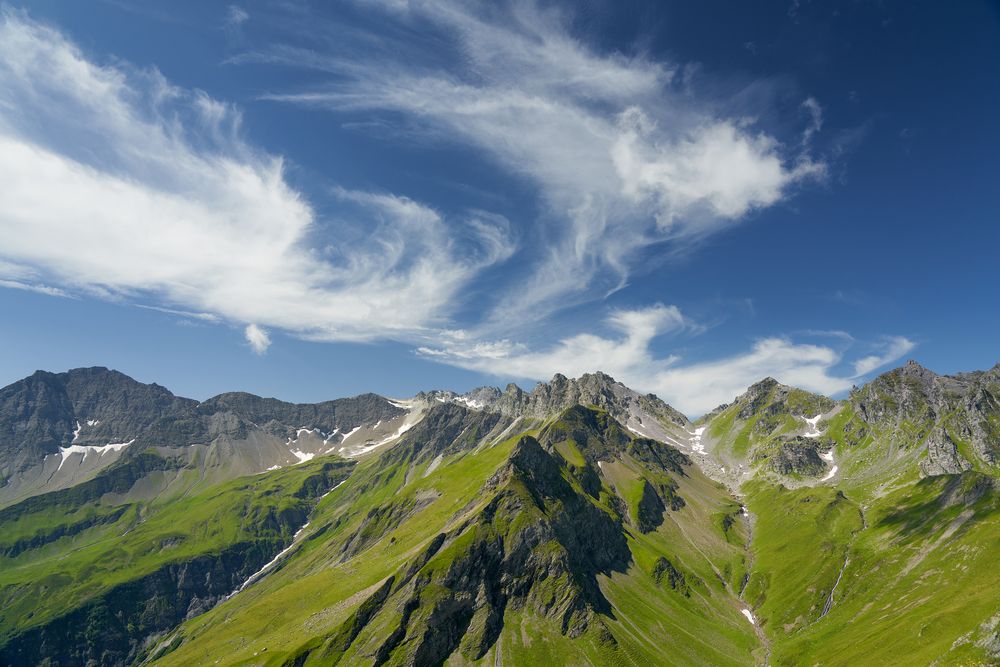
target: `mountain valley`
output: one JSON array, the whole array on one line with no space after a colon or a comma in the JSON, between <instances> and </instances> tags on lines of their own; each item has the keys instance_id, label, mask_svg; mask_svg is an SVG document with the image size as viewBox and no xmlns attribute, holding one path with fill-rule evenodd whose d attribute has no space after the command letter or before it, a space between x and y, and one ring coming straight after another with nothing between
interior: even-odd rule
<instances>
[{"instance_id":1,"label":"mountain valley","mask_svg":"<svg viewBox=\"0 0 1000 667\"><path fill-rule=\"evenodd\" d=\"M293 404L234 392L197 402L102 368L35 374L0 391L0 664L91 665L461 665L465 664L670 665L1000 664L1000 482L1000 364L987 371L941 377L911 361L836 400L765 379L693 422L655 396L635 392L601 372L572 379L559 375L527 392L514 385L468 392L430 391L402 400L369 394L317 404Z\"/></svg>"}]
</instances>

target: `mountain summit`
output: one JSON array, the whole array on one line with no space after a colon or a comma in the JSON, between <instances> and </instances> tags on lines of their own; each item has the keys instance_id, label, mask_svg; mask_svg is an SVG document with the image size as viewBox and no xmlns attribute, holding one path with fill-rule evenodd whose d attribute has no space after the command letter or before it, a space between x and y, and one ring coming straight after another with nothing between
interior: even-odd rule
<instances>
[{"instance_id":1,"label":"mountain summit","mask_svg":"<svg viewBox=\"0 0 1000 667\"><path fill-rule=\"evenodd\" d=\"M103 368L36 374L0 390L0 601L0 664L228 664L297 665L577 664L764 665L902 663L991 664L1000 659L995 597L1000 538L1000 365L988 371L942 377L911 362L836 400L766 379L693 423L655 396L637 393L603 373L555 378L532 389L484 387L467 393L429 391L406 400L367 395L315 404L294 404L236 392L196 402ZM920 635L921 642L902 645L888 639Z\"/></svg>"}]
</instances>

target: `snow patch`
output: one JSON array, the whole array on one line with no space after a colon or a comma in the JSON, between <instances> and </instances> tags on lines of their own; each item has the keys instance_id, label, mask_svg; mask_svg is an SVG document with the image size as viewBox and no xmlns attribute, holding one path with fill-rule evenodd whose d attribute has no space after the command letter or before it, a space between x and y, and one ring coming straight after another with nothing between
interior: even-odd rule
<instances>
[{"instance_id":1,"label":"snow patch","mask_svg":"<svg viewBox=\"0 0 1000 667\"><path fill-rule=\"evenodd\" d=\"M411 423L404 423L395 433L384 438L376 442L371 442L346 455L350 457L356 457L367 453L399 437L411 428L415 424Z\"/></svg>"},{"instance_id":2,"label":"snow patch","mask_svg":"<svg viewBox=\"0 0 1000 667\"><path fill-rule=\"evenodd\" d=\"M72 442L75 442L77 440L82 429L80 422L76 420L75 430L74 428Z\"/></svg>"},{"instance_id":3,"label":"snow patch","mask_svg":"<svg viewBox=\"0 0 1000 667\"><path fill-rule=\"evenodd\" d=\"M333 433L327 434L318 428L312 428L300 427L296 430L294 438L288 437L285 444L290 448L295 445L303 434L310 434L317 435L324 438L324 445L337 432L336 428Z\"/></svg>"},{"instance_id":4,"label":"snow patch","mask_svg":"<svg viewBox=\"0 0 1000 667\"><path fill-rule=\"evenodd\" d=\"M689 432L692 437L690 444L692 451L702 454L706 453L702 440L703 433L706 429L705 425L697 428L693 432Z\"/></svg>"},{"instance_id":5,"label":"snow patch","mask_svg":"<svg viewBox=\"0 0 1000 667\"><path fill-rule=\"evenodd\" d=\"M86 420L86 425L92 427L97 425L101 423L100 422L99 420Z\"/></svg>"},{"instance_id":6,"label":"snow patch","mask_svg":"<svg viewBox=\"0 0 1000 667\"><path fill-rule=\"evenodd\" d=\"M644 428L641 421L634 416L626 423L626 429L641 437L648 438L663 442L679 448L685 448L685 446L669 435L665 432L661 432L660 434L656 434ZM634 418L636 423L632 423Z\"/></svg>"},{"instance_id":7,"label":"snow patch","mask_svg":"<svg viewBox=\"0 0 1000 667\"><path fill-rule=\"evenodd\" d=\"M834 458L832 448L830 451L820 454L820 458L828 462L833 462Z\"/></svg>"},{"instance_id":8,"label":"snow patch","mask_svg":"<svg viewBox=\"0 0 1000 667\"><path fill-rule=\"evenodd\" d=\"M342 443L344 442L362 428L362 426L359 426L344 434L343 434L341 442Z\"/></svg>"},{"instance_id":9,"label":"snow patch","mask_svg":"<svg viewBox=\"0 0 1000 667\"><path fill-rule=\"evenodd\" d=\"M303 532L309 525L308 521L296 532L290 545L276 555L271 561L266 564L259 570L248 578L240 587L229 596L230 597L240 592L260 578L276 565L282 558L296 546L299 538Z\"/></svg>"},{"instance_id":10,"label":"snow patch","mask_svg":"<svg viewBox=\"0 0 1000 667\"><path fill-rule=\"evenodd\" d=\"M665 442L674 446L684 448L684 445L675 439L667 435L664 435L664 442Z\"/></svg>"},{"instance_id":11,"label":"snow patch","mask_svg":"<svg viewBox=\"0 0 1000 667\"><path fill-rule=\"evenodd\" d=\"M315 453L308 453L293 449L291 452L298 460L298 463L302 463L310 460L315 457Z\"/></svg>"},{"instance_id":12,"label":"snow patch","mask_svg":"<svg viewBox=\"0 0 1000 667\"><path fill-rule=\"evenodd\" d=\"M811 418L803 418L805 422L809 425L809 430L803 434L804 437L813 438L819 437L822 433L817 427L818 423L822 416L821 414Z\"/></svg>"},{"instance_id":13,"label":"snow patch","mask_svg":"<svg viewBox=\"0 0 1000 667\"><path fill-rule=\"evenodd\" d=\"M68 458L74 454L82 454L83 458L81 462L85 461L88 455L93 453L102 456L109 451L117 452L129 446L135 442L135 438L129 441L121 443L110 443L104 446L82 445L71 445L68 447L60 447L59 455L62 457L56 471L59 472Z\"/></svg>"},{"instance_id":14,"label":"snow patch","mask_svg":"<svg viewBox=\"0 0 1000 667\"><path fill-rule=\"evenodd\" d=\"M741 612L747 619L752 624L756 625L756 620L751 610L747 608L742 608Z\"/></svg>"},{"instance_id":15,"label":"snow patch","mask_svg":"<svg viewBox=\"0 0 1000 667\"><path fill-rule=\"evenodd\" d=\"M838 470L838 466L834 465L825 477L819 481L828 481L836 475Z\"/></svg>"},{"instance_id":16,"label":"snow patch","mask_svg":"<svg viewBox=\"0 0 1000 667\"><path fill-rule=\"evenodd\" d=\"M321 500L327 496L347 481L346 477L345 479L335 485L330 489L326 492L320 496L318 500Z\"/></svg>"},{"instance_id":17,"label":"snow patch","mask_svg":"<svg viewBox=\"0 0 1000 667\"><path fill-rule=\"evenodd\" d=\"M231 598L262 577L272 568L299 543L302 534L310 524L307 522L294 534L292 542L259 570L251 576L231 594L226 599ZM321 500L331 493L348 480L345 479L335 485L318 499Z\"/></svg>"},{"instance_id":18,"label":"snow patch","mask_svg":"<svg viewBox=\"0 0 1000 667\"><path fill-rule=\"evenodd\" d=\"M641 427L632 425L631 423L626 424L627 428L638 436L647 438L652 437L648 433L644 431Z\"/></svg>"},{"instance_id":19,"label":"snow patch","mask_svg":"<svg viewBox=\"0 0 1000 667\"><path fill-rule=\"evenodd\" d=\"M472 409L480 410L485 407L485 403L483 402L468 398L464 396L458 396L454 398L454 402L462 404Z\"/></svg>"}]
</instances>

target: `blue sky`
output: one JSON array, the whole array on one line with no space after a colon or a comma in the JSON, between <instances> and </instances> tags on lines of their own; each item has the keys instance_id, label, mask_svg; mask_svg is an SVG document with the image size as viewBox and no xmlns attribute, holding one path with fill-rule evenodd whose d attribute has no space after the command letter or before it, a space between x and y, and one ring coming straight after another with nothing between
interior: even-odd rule
<instances>
[{"instance_id":1,"label":"blue sky","mask_svg":"<svg viewBox=\"0 0 1000 667\"><path fill-rule=\"evenodd\" d=\"M371 391L399 397L438 386L455 389L603 370L694 415L710 409L765 375L834 396L911 356L940 373L985 368L998 362L1000 210L1000 8L988 2L706 2L472 3L357 0L350 2L143 3L137 0L73 3L5 3L0 18L0 183L0 384L33 372L102 364L200 399L233 388L304 402Z\"/></svg>"}]
</instances>

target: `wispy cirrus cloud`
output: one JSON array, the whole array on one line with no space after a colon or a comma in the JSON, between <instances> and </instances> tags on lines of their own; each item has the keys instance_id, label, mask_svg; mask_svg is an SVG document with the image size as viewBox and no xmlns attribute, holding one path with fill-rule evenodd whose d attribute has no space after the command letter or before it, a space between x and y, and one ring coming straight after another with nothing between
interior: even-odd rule
<instances>
[{"instance_id":1,"label":"wispy cirrus cloud","mask_svg":"<svg viewBox=\"0 0 1000 667\"><path fill-rule=\"evenodd\" d=\"M864 357L854 362L854 372L856 377L861 377L885 365L901 358L917 346L913 341L901 336L894 336L886 339L881 346L883 349L881 353Z\"/></svg>"},{"instance_id":2,"label":"wispy cirrus cloud","mask_svg":"<svg viewBox=\"0 0 1000 667\"><path fill-rule=\"evenodd\" d=\"M227 10L225 22L227 26L234 27L238 27L247 22L250 18L249 13L243 8L237 5L230 5Z\"/></svg>"},{"instance_id":3,"label":"wispy cirrus cloud","mask_svg":"<svg viewBox=\"0 0 1000 667\"><path fill-rule=\"evenodd\" d=\"M820 105L811 97L803 103L811 115L800 144L789 146L755 128L751 118L721 115L712 103L692 95L678 66L638 56L598 52L571 34L567 15L527 2L478 6L457 2L363 2L403 29L428 31L434 49L455 50L449 66L409 44L396 44L381 36L351 36L369 48L352 50L333 40L318 40L313 50L281 44L240 55L235 61L278 63L328 72L330 81L306 89L271 92L265 99L325 108L337 113L367 111L396 113L438 139L472 148L536 188L544 212L534 223L539 246L526 277L504 288L486 325L492 332L584 300L598 298L625 284L640 253L656 245L660 255L678 252L718 229L738 223L749 214L787 199L798 184L824 176L826 166L809 155L808 144L821 125Z\"/></svg>"},{"instance_id":4,"label":"wispy cirrus cloud","mask_svg":"<svg viewBox=\"0 0 1000 667\"><path fill-rule=\"evenodd\" d=\"M5 194L0 199L0 277L10 286L62 293L78 292L212 314L235 324L256 323L327 341L418 337L445 322L469 279L483 268L508 257L513 248L504 218L474 211L454 225L435 210L404 197L337 190L337 197L344 202L337 219L318 219L309 201L287 181L283 159L255 148L242 137L240 111L201 92L174 87L155 70L138 70L122 63L97 65L56 29L34 22L23 13L5 8L0 15L0 175Z\"/></svg>"},{"instance_id":5,"label":"wispy cirrus cloud","mask_svg":"<svg viewBox=\"0 0 1000 667\"><path fill-rule=\"evenodd\" d=\"M833 370L844 361L844 351L776 336L759 340L743 353L698 363L655 351L657 337L699 329L678 308L664 304L610 313L603 334L584 332L533 346L520 343L522 330L570 304L597 299L627 282L643 253L671 254L790 197L800 184L823 176L825 165L811 156L808 145L823 121L818 103L806 100L810 123L791 146L756 128L750 119L719 113L711 103L692 96L677 66L637 56L598 52L570 34L565 17L529 3L478 9L448 2L379 4L399 24L429 26L462 55L458 69L434 65L434 58L396 58L375 48L363 60L342 49L328 52L273 45L235 59L305 66L329 72L330 82L310 90L276 91L268 99L332 110L398 113L420 133L470 148L528 183L541 204L539 218L518 224L484 210L446 216L435 207L395 194L330 187L335 210L326 216L290 182L284 160L257 147L243 135L240 110L205 93L176 87L156 71L91 59L60 32L7 8L0 13L0 228L0 285L60 295L85 293L240 326L251 350L263 355L271 344L270 330L317 340L394 340L412 343L428 358L493 374L536 379L603 369L641 390L655 391L688 412L698 413L730 399L764 374L826 394L844 390L852 381ZM466 300L480 275L518 254L519 265L490 286L488 303L467 322L452 317ZM855 375L864 375L906 353L913 343L897 337L880 353L854 361ZM228 20L239 27L247 17L231 11Z\"/></svg>"}]
</instances>

